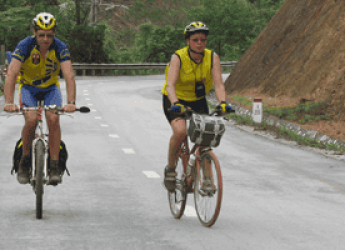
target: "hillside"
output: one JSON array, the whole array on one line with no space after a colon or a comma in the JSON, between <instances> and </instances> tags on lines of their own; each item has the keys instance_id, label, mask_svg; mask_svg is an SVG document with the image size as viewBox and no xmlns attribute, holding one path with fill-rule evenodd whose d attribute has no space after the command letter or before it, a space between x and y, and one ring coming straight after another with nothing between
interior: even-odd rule
<instances>
[{"instance_id":1,"label":"hillside","mask_svg":"<svg viewBox=\"0 0 345 250\"><path fill-rule=\"evenodd\" d=\"M345 107L344 103L345 95L345 47L344 43L345 37L344 29L345 23L345 7L343 1L335 0L286 0L283 5L254 42L241 57L233 71L225 83L226 88L229 94L227 99L236 94L252 98L260 96L267 107L293 107L301 103L330 101L324 111L331 119L327 121L312 121L300 126L306 129L314 130L341 140L345 140ZM251 110L251 106L240 105Z\"/></svg>"},{"instance_id":2,"label":"hillside","mask_svg":"<svg viewBox=\"0 0 345 250\"><path fill-rule=\"evenodd\" d=\"M135 0L101 0L102 4L124 5L126 7L122 7L118 6L112 8L108 7L110 6L100 5L99 20L104 20L108 22L116 35L119 31L133 29L138 29L137 27L141 24L152 20L149 18L140 18L135 22L134 17L129 20L126 19L126 16L129 12L127 7L133 7ZM167 10L172 9L178 9L183 5L180 3L173 4L173 2L165 1L154 1L150 4L148 0L143 0L145 4L145 9L140 10L141 15L146 15L142 13L148 12L148 9L154 9L159 12L163 13ZM167 24L173 24L185 18L182 10L179 16L175 16L174 20L170 20L166 18L158 22L153 20L152 23L159 26L163 26ZM121 42L126 46L130 46L133 41L129 40L130 36L124 36L120 38ZM197 2L199 1L189 0L189 2Z\"/></svg>"}]
</instances>

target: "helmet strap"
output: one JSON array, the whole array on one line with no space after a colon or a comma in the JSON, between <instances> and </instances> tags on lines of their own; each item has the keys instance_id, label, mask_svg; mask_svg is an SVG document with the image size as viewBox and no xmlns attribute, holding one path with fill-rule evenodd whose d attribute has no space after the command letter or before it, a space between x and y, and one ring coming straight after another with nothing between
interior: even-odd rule
<instances>
[{"instance_id":1,"label":"helmet strap","mask_svg":"<svg viewBox=\"0 0 345 250\"><path fill-rule=\"evenodd\" d=\"M193 50L192 50L190 46L189 45L189 50L196 54L203 55L204 57L204 52L200 53Z\"/></svg>"}]
</instances>

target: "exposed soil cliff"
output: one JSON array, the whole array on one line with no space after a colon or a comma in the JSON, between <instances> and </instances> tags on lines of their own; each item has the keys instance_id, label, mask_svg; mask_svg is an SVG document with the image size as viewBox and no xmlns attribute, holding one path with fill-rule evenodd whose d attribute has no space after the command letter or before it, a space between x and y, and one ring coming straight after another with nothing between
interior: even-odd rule
<instances>
[{"instance_id":1,"label":"exposed soil cliff","mask_svg":"<svg viewBox=\"0 0 345 250\"><path fill-rule=\"evenodd\" d=\"M254 42L241 57L233 71L225 83L229 97L237 93L243 96L252 97L261 97L267 106L284 107L293 106L310 101L318 102L328 100L332 101L325 108L326 113L332 119L328 121L309 122L301 126L307 129L312 129L338 139L345 140L345 78L344 74L345 66L345 10L344 1L338 0L287 0ZM248 105L246 108L252 109Z\"/></svg>"}]
</instances>

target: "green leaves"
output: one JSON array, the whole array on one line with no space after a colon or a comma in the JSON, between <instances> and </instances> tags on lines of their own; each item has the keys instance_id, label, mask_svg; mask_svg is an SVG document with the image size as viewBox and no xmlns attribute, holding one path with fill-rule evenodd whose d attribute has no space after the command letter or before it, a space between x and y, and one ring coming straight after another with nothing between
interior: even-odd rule
<instances>
[{"instance_id":1,"label":"green leaves","mask_svg":"<svg viewBox=\"0 0 345 250\"><path fill-rule=\"evenodd\" d=\"M31 24L32 19L40 12L44 12L43 11L52 13L53 15L59 10L58 6L51 5L53 0L46 1L34 0L3 0L4 4L0 5L0 44L6 44L6 50L10 50L13 51L18 42L23 39L27 36L32 35Z\"/></svg>"}]
</instances>

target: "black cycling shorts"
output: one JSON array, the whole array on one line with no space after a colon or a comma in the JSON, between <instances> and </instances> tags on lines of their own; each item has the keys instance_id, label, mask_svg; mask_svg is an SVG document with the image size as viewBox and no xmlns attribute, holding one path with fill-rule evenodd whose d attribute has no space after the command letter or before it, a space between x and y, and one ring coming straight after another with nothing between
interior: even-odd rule
<instances>
[{"instance_id":1,"label":"black cycling shorts","mask_svg":"<svg viewBox=\"0 0 345 250\"><path fill-rule=\"evenodd\" d=\"M200 114L209 114L209 110L206 99L205 97L199 100L190 102L182 100L179 99L179 101L182 105L190 107L192 110ZM169 99L166 95L163 94L163 107L165 115L169 123L171 123L171 121L179 117L182 115L173 113L172 114L168 112L168 108L171 108L171 103Z\"/></svg>"}]
</instances>

